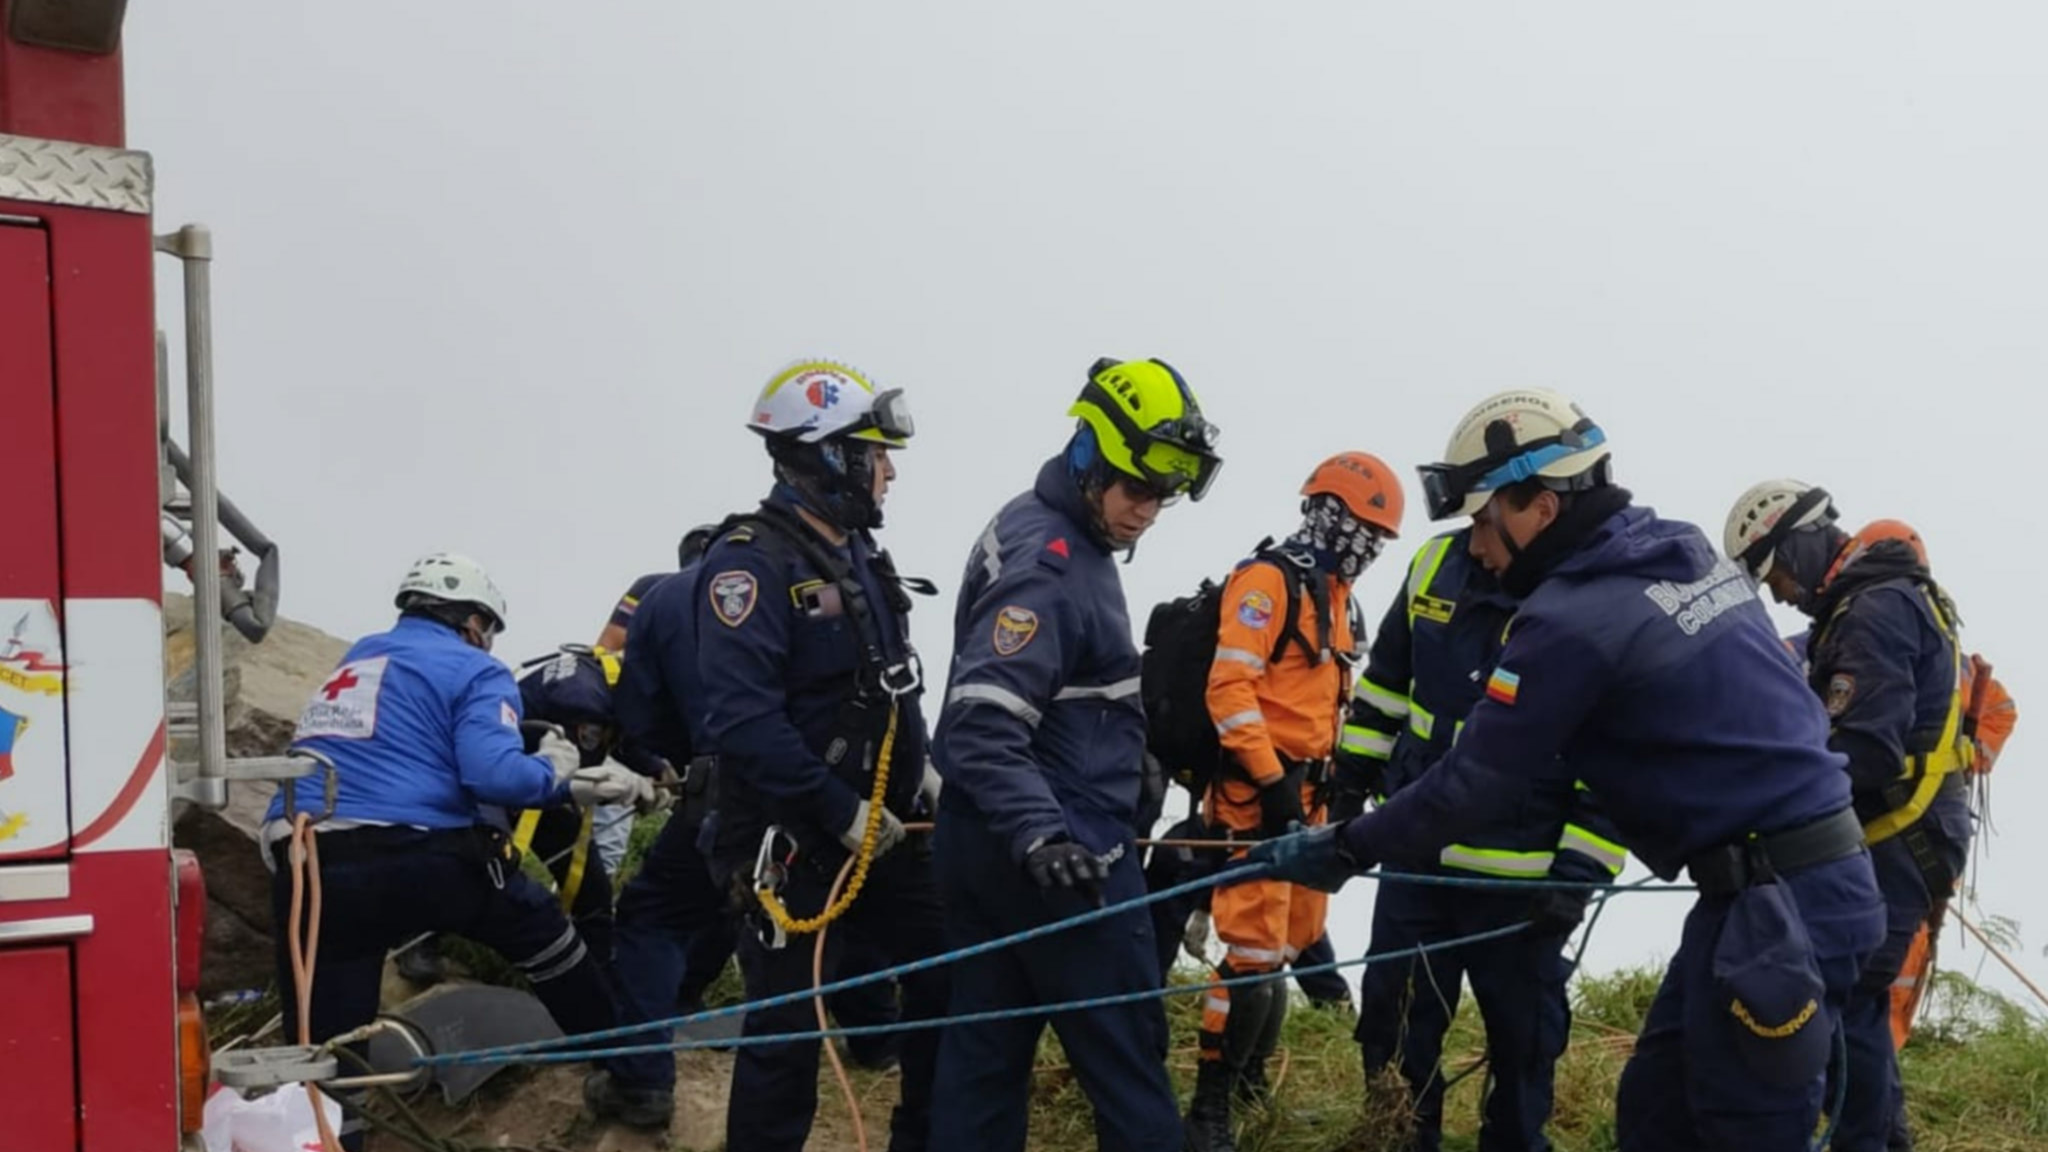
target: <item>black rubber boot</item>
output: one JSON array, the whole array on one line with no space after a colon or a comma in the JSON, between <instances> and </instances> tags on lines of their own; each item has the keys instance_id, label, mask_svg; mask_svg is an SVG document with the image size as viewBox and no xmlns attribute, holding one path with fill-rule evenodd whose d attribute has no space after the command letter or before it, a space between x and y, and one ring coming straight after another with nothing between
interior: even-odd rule
<instances>
[{"instance_id":1,"label":"black rubber boot","mask_svg":"<svg viewBox=\"0 0 2048 1152\"><path fill-rule=\"evenodd\" d=\"M1233 987L1222 1048L1222 1063L1231 1071L1233 1100L1237 1102L1263 1098L1266 1091L1262 1049L1269 1029L1275 1028L1271 1019L1276 999L1275 992L1280 991L1277 980Z\"/></svg>"},{"instance_id":2,"label":"black rubber boot","mask_svg":"<svg viewBox=\"0 0 2048 1152\"><path fill-rule=\"evenodd\" d=\"M418 986L431 987L446 978L446 963L440 952L438 936L428 936L418 944L398 954L394 962L399 976Z\"/></svg>"},{"instance_id":3,"label":"black rubber boot","mask_svg":"<svg viewBox=\"0 0 2048 1152\"><path fill-rule=\"evenodd\" d=\"M1224 1060L1203 1060L1199 1062L1195 1091L1184 1124L1184 1152L1235 1152L1231 1121L1231 1104L1230 1097L1233 1073Z\"/></svg>"},{"instance_id":4,"label":"black rubber boot","mask_svg":"<svg viewBox=\"0 0 2048 1152\"><path fill-rule=\"evenodd\" d=\"M1252 987L1264 994L1258 1007L1255 1034L1247 1028L1243 1051L1239 1051L1239 1040L1234 1027L1226 1032L1224 1059L1237 1073L1233 1099L1237 1104L1263 1109L1269 1105L1271 1096L1268 1072L1289 1009L1289 1001L1284 983L1276 981ZM1233 1024L1235 1020L1235 1004L1233 1004Z\"/></svg>"},{"instance_id":5,"label":"black rubber boot","mask_svg":"<svg viewBox=\"0 0 2048 1152\"><path fill-rule=\"evenodd\" d=\"M585 1109L598 1121L614 1121L634 1129L656 1131L668 1129L675 1109L672 1089L622 1087L616 1083L609 1072L600 1070L589 1074L584 1081L583 1090Z\"/></svg>"}]
</instances>

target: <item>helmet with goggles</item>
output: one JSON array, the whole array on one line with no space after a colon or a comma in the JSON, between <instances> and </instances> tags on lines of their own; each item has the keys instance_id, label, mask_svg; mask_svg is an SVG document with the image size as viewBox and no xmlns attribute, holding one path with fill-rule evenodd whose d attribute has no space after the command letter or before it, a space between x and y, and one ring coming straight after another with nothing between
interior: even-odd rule
<instances>
[{"instance_id":1,"label":"helmet with goggles","mask_svg":"<svg viewBox=\"0 0 2048 1152\"><path fill-rule=\"evenodd\" d=\"M1757 483L1736 500L1724 527L1724 547L1730 558L1738 562L1754 578L1761 581L1767 577L1775 565L1779 546L1796 531L1832 525L1839 517L1828 491L1796 479L1780 478ZM1817 564L1809 576L1820 576Z\"/></svg>"},{"instance_id":2,"label":"helmet with goggles","mask_svg":"<svg viewBox=\"0 0 2048 1152\"><path fill-rule=\"evenodd\" d=\"M792 362L773 375L758 395L746 426L763 436L780 478L796 491L807 508L848 532L881 526L883 514L874 497L876 462L874 448L904 449L914 433L914 424L900 389L877 389L865 374L843 363L818 359Z\"/></svg>"},{"instance_id":3,"label":"helmet with goggles","mask_svg":"<svg viewBox=\"0 0 2048 1152\"><path fill-rule=\"evenodd\" d=\"M1548 389L1515 389L1492 395L1468 412L1453 431L1443 461L1418 467L1428 518L1438 520L1475 514L1498 490L1532 479L1561 494L1601 487L1611 483L1609 452L1604 432L1566 397Z\"/></svg>"},{"instance_id":4,"label":"helmet with goggles","mask_svg":"<svg viewBox=\"0 0 2048 1152\"><path fill-rule=\"evenodd\" d=\"M1118 361L1103 357L1091 367L1087 383L1069 411L1091 431L1102 462L1115 471L1133 479L1163 500L1183 495L1199 501L1206 494L1222 463L1213 446L1221 431L1204 419L1194 394L1178 372L1162 360Z\"/></svg>"}]
</instances>

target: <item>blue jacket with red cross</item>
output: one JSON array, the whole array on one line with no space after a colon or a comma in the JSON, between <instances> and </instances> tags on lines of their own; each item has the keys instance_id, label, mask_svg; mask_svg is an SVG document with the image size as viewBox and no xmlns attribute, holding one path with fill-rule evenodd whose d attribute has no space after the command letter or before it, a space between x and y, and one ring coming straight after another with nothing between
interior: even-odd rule
<instances>
[{"instance_id":1,"label":"blue jacket with red cross","mask_svg":"<svg viewBox=\"0 0 2048 1152\"><path fill-rule=\"evenodd\" d=\"M1430 771L1345 829L1346 843L1361 860L1429 860L1445 845L1526 804L1535 787L1583 781L1598 795L1622 842L1661 878L1672 879L1700 852L1747 837L1804 825L1849 807L1842 755L1828 749L1828 718L1739 566L1720 559L1695 525L1659 519L1647 508L1625 508L1609 517L1523 601L1494 670L1455 744Z\"/></svg>"},{"instance_id":2,"label":"blue jacket with red cross","mask_svg":"<svg viewBox=\"0 0 2048 1152\"><path fill-rule=\"evenodd\" d=\"M1044 464L1032 489L1010 501L985 528L968 559L955 614L954 650L944 706L937 726L934 757L944 781L941 810L970 812L994 831L1019 863L1035 845L1065 836L1100 854L1128 844L1142 792L1145 727L1140 695L1140 656L1132 637L1126 602L1112 553L1091 527L1093 519L1062 458Z\"/></svg>"},{"instance_id":3,"label":"blue jacket with red cross","mask_svg":"<svg viewBox=\"0 0 2048 1152\"><path fill-rule=\"evenodd\" d=\"M493 656L468 644L453 628L424 616L405 616L389 631L359 639L302 712L292 748L318 751L336 766L335 819L439 829L466 827L481 821L480 804L529 809L568 800L566 784L558 784L549 761L524 752L520 728L523 706L511 670ZM297 808L316 815L322 802L318 776L296 782ZM265 819L284 817L282 787Z\"/></svg>"}]
</instances>

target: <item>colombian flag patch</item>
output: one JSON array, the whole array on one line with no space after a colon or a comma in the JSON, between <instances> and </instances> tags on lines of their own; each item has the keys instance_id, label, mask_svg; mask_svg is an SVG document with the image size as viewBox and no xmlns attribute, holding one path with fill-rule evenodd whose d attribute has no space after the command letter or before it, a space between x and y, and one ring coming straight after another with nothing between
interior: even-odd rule
<instances>
[{"instance_id":1,"label":"colombian flag patch","mask_svg":"<svg viewBox=\"0 0 2048 1152\"><path fill-rule=\"evenodd\" d=\"M1519 676L1504 669L1495 669L1487 683L1486 695L1495 701L1505 705L1512 705L1516 702L1519 686Z\"/></svg>"}]
</instances>

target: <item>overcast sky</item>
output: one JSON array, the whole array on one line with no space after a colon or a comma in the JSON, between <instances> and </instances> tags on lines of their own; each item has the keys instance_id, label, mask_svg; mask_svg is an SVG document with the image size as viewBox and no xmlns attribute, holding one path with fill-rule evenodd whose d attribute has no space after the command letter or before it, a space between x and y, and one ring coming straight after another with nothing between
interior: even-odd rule
<instances>
[{"instance_id":1,"label":"overcast sky","mask_svg":"<svg viewBox=\"0 0 2048 1152\"><path fill-rule=\"evenodd\" d=\"M768 374L800 354L845 358L909 394L920 428L889 504L888 546L946 590L914 619L935 679L946 667L952 594L978 528L1066 438L1068 406L1096 356L1163 357L1182 370L1223 432L1224 472L1208 501L1171 510L1125 569L1134 618L1295 522L1296 486L1321 456L1353 447L1384 455L1412 484L1407 532L1359 588L1375 620L1427 534L1408 469L1440 455L1455 419L1492 390L1542 384L1570 393L1609 433L1620 479L1657 511L1719 530L1732 500L1754 481L1788 473L1829 487L1852 525L1891 515L1917 524L1982 650L2031 715L2047 716L2034 588L2048 351L2045 9L2033 4L1432 4L1150 2L749 4L185 0L129 13L129 143L156 154L158 230L197 219L213 226L222 485L284 548L286 613L348 637L386 626L397 579L417 553L461 549L488 565L510 600L509 658L593 638L612 600L636 574L669 566L681 530L751 503L768 481L759 441L741 425ZM1979 865L1984 910L2022 921L2031 969L2045 970L2048 767L2030 761L2032 718L2009 747L1993 788L1999 832ZM1683 897L1618 900L1587 955L1593 969L1650 961L1675 949ZM1362 952L1373 884L1356 881L1333 906L1339 951ZM158 291L177 352L176 268L163 259ZM1984 954L1952 935L1945 959L1974 970Z\"/></svg>"}]
</instances>

